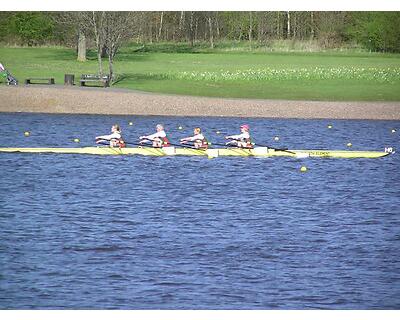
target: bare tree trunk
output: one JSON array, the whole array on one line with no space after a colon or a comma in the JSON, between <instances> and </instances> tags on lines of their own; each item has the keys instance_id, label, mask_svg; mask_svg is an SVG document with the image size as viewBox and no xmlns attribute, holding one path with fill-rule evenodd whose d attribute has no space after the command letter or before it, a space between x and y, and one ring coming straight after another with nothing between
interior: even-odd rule
<instances>
[{"instance_id":1,"label":"bare tree trunk","mask_svg":"<svg viewBox=\"0 0 400 320\"><path fill-rule=\"evenodd\" d=\"M151 16L149 20L150 20L148 31L149 35L149 43L152 44L153 42L153 26Z\"/></svg>"},{"instance_id":2,"label":"bare tree trunk","mask_svg":"<svg viewBox=\"0 0 400 320\"><path fill-rule=\"evenodd\" d=\"M140 17L141 23L139 24L139 28L137 37L137 41L141 43L144 43L145 41L144 37L143 24L143 12Z\"/></svg>"},{"instance_id":3,"label":"bare tree trunk","mask_svg":"<svg viewBox=\"0 0 400 320\"><path fill-rule=\"evenodd\" d=\"M193 48L194 44L194 32L193 28L194 13L192 10L190 18L190 28L189 33L191 45Z\"/></svg>"},{"instance_id":4,"label":"bare tree trunk","mask_svg":"<svg viewBox=\"0 0 400 320\"><path fill-rule=\"evenodd\" d=\"M296 12L294 12L293 17L293 24L292 28L293 38L296 39L297 31L297 16Z\"/></svg>"},{"instance_id":5,"label":"bare tree trunk","mask_svg":"<svg viewBox=\"0 0 400 320\"><path fill-rule=\"evenodd\" d=\"M281 29L280 22L280 12L277 12L277 36L279 40L280 38L280 27Z\"/></svg>"},{"instance_id":6,"label":"bare tree trunk","mask_svg":"<svg viewBox=\"0 0 400 320\"><path fill-rule=\"evenodd\" d=\"M219 18L219 14L220 13L216 12L216 20L215 18L216 24L217 38L220 39L220 33Z\"/></svg>"},{"instance_id":7,"label":"bare tree trunk","mask_svg":"<svg viewBox=\"0 0 400 320\"><path fill-rule=\"evenodd\" d=\"M100 77L101 76L103 75L102 58L102 51L103 45L100 40L100 36L97 24L95 12L92 12L92 17L93 27L95 39L97 50L98 65ZM98 22L101 23L101 21Z\"/></svg>"},{"instance_id":8,"label":"bare tree trunk","mask_svg":"<svg viewBox=\"0 0 400 320\"><path fill-rule=\"evenodd\" d=\"M290 16L290 11L287 11L287 38L289 39L291 36L291 31Z\"/></svg>"},{"instance_id":9,"label":"bare tree trunk","mask_svg":"<svg viewBox=\"0 0 400 320\"><path fill-rule=\"evenodd\" d=\"M179 33L180 41L182 41L183 35L183 31L185 19L185 12L183 11L181 11L179 23Z\"/></svg>"},{"instance_id":10,"label":"bare tree trunk","mask_svg":"<svg viewBox=\"0 0 400 320\"><path fill-rule=\"evenodd\" d=\"M108 56L109 66L109 74L110 86L112 81L112 80L114 76L113 73L113 58L112 58L114 54L111 49L111 51L110 51Z\"/></svg>"},{"instance_id":11,"label":"bare tree trunk","mask_svg":"<svg viewBox=\"0 0 400 320\"><path fill-rule=\"evenodd\" d=\"M162 33L163 25L163 23L164 11L161 12L160 20L160 24L158 34L158 41L160 41Z\"/></svg>"},{"instance_id":12,"label":"bare tree trunk","mask_svg":"<svg viewBox=\"0 0 400 320\"><path fill-rule=\"evenodd\" d=\"M103 71L102 62L101 52L98 51L97 55L98 61L99 75L101 76L103 75Z\"/></svg>"},{"instance_id":13,"label":"bare tree trunk","mask_svg":"<svg viewBox=\"0 0 400 320\"><path fill-rule=\"evenodd\" d=\"M262 35L264 30L263 21L262 23L263 19L263 14L261 11L259 14L258 12L258 29L257 40L260 41L262 40Z\"/></svg>"},{"instance_id":14,"label":"bare tree trunk","mask_svg":"<svg viewBox=\"0 0 400 320\"><path fill-rule=\"evenodd\" d=\"M198 34L198 19L196 16L195 23L194 42L197 42Z\"/></svg>"},{"instance_id":15,"label":"bare tree trunk","mask_svg":"<svg viewBox=\"0 0 400 320\"><path fill-rule=\"evenodd\" d=\"M77 48L78 50L77 57L77 61L84 62L86 61L86 38L84 33L82 29L80 28L79 27L78 34L78 44Z\"/></svg>"},{"instance_id":16,"label":"bare tree trunk","mask_svg":"<svg viewBox=\"0 0 400 320\"><path fill-rule=\"evenodd\" d=\"M208 16L209 32L210 44L211 48L214 48L213 29L212 31L212 19L211 15Z\"/></svg>"},{"instance_id":17,"label":"bare tree trunk","mask_svg":"<svg viewBox=\"0 0 400 320\"><path fill-rule=\"evenodd\" d=\"M253 26L252 12L250 10L249 17L249 29L248 36L250 44L251 47L252 40Z\"/></svg>"},{"instance_id":18,"label":"bare tree trunk","mask_svg":"<svg viewBox=\"0 0 400 320\"><path fill-rule=\"evenodd\" d=\"M101 56L102 58L106 58L107 56L107 49L105 44L103 44L101 51Z\"/></svg>"},{"instance_id":19,"label":"bare tree trunk","mask_svg":"<svg viewBox=\"0 0 400 320\"><path fill-rule=\"evenodd\" d=\"M311 23L310 22L311 26L311 36L310 34L311 39L314 39L315 35L314 17L314 12L311 11L310 13Z\"/></svg>"},{"instance_id":20,"label":"bare tree trunk","mask_svg":"<svg viewBox=\"0 0 400 320\"><path fill-rule=\"evenodd\" d=\"M242 23L239 27L238 37L237 41L241 41L242 39L242 35L243 37L242 30L243 28Z\"/></svg>"}]
</instances>

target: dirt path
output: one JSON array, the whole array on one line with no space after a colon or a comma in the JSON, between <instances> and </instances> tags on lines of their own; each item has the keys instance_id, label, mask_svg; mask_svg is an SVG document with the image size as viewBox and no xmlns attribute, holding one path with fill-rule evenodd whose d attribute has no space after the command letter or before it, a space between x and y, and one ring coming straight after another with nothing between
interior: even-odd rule
<instances>
[{"instance_id":1,"label":"dirt path","mask_svg":"<svg viewBox=\"0 0 400 320\"><path fill-rule=\"evenodd\" d=\"M331 102L242 99L211 98L148 93L130 90L103 88L88 88L38 85L34 86L26 86L22 85L16 87L0 86L0 112L25 112L58 113L105 114L154 115L183 116L223 116L246 117L294 118L317 119L364 119L387 120L400 120L400 102Z\"/></svg>"}]
</instances>

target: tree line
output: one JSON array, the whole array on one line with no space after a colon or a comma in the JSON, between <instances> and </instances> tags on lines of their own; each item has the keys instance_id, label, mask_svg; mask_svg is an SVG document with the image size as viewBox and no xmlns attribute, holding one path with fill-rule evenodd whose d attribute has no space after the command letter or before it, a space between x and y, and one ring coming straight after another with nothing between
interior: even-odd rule
<instances>
[{"instance_id":1,"label":"tree line","mask_svg":"<svg viewBox=\"0 0 400 320\"><path fill-rule=\"evenodd\" d=\"M26 45L31 46L51 44L77 48L78 60L86 60L86 48L96 48L99 64L99 70L102 74L102 58L108 58L110 67L109 73L113 74L112 65L113 59L121 46L128 42L136 42L144 44L161 42L186 43L192 47L204 42L211 48L226 41L247 41L251 44L268 46L272 42L278 40L303 41L312 40L322 49L337 48L350 44L362 47L370 51L385 52L400 52L400 12L297 12L293 11L281 12L228 12L163 11L159 12L0 12L0 42L7 44Z\"/></svg>"}]
</instances>

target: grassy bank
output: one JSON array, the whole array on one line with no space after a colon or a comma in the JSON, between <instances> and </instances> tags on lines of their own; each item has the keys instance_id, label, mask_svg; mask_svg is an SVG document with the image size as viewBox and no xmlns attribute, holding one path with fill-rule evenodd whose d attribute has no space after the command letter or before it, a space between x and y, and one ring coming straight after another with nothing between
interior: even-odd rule
<instances>
[{"instance_id":1,"label":"grassy bank","mask_svg":"<svg viewBox=\"0 0 400 320\"><path fill-rule=\"evenodd\" d=\"M115 87L157 92L218 97L315 100L348 101L400 101L400 55L386 54L375 54L356 52L284 53L255 51L223 52L200 47L194 50L186 45L179 46L149 47L132 46L123 49L116 58L115 70L118 75L118 80ZM93 54L89 55L89 61L82 63L76 62L74 50L59 48L0 48L0 60L21 82L28 77L55 77L57 83L63 83L64 74L71 73L77 77L83 73L97 73L97 62Z\"/></svg>"}]
</instances>

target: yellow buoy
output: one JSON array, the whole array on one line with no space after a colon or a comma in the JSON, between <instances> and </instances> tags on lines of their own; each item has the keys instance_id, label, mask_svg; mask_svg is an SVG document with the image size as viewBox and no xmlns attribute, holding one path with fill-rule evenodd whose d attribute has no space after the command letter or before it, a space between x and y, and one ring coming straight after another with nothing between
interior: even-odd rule
<instances>
[{"instance_id":1,"label":"yellow buoy","mask_svg":"<svg viewBox=\"0 0 400 320\"><path fill-rule=\"evenodd\" d=\"M129 126L132 126L133 124L133 122L129 122Z\"/></svg>"},{"instance_id":2,"label":"yellow buoy","mask_svg":"<svg viewBox=\"0 0 400 320\"><path fill-rule=\"evenodd\" d=\"M24 134L26 137L30 136L30 132L29 131L25 131Z\"/></svg>"},{"instance_id":3,"label":"yellow buoy","mask_svg":"<svg viewBox=\"0 0 400 320\"><path fill-rule=\"evenodd\" d=\"M301 173L302 172L306 172L307 171L307 167L303 166L300 168Z\"/></svg>"},{"instance_id":4,"label":"yellow buoy","mask_svg":"<svg viewBox=\"0 0 400 320\"><path fill-rule=\"evenodd\" d=\"M274 139L275 141L279 141L280 138L277 136L275 136Z\"/></svg>"},{"instance_id":5,"label":"yellow buoy","mask_svg":"<svg viewBox=\"0 0 400 320\"><path fill-rule=\"evenodd\" d=\"M332 127L332 125L328 125L328 128L331 129Z\"/></svg>"},{"instance_id":6,"label":"yellow buoy","mask_svg":"<svg viewBox=\"0 0 400 320\"><path fill-rule=\"evenodd\" d=\"M72 140L76 143L79 143L80 141L80 139L78 138L76 138Z\"/></svg>"},{"instance_id":7,"label":"yellow buoy","mask_svg":"<svg viewBox=\"0 0 400 320\"><path fill-rule=\"evenodd\" d=\"M350 143L347 143L347 147L352 147L352 143L348 142Z\"/></svg>"}]
</instances>

